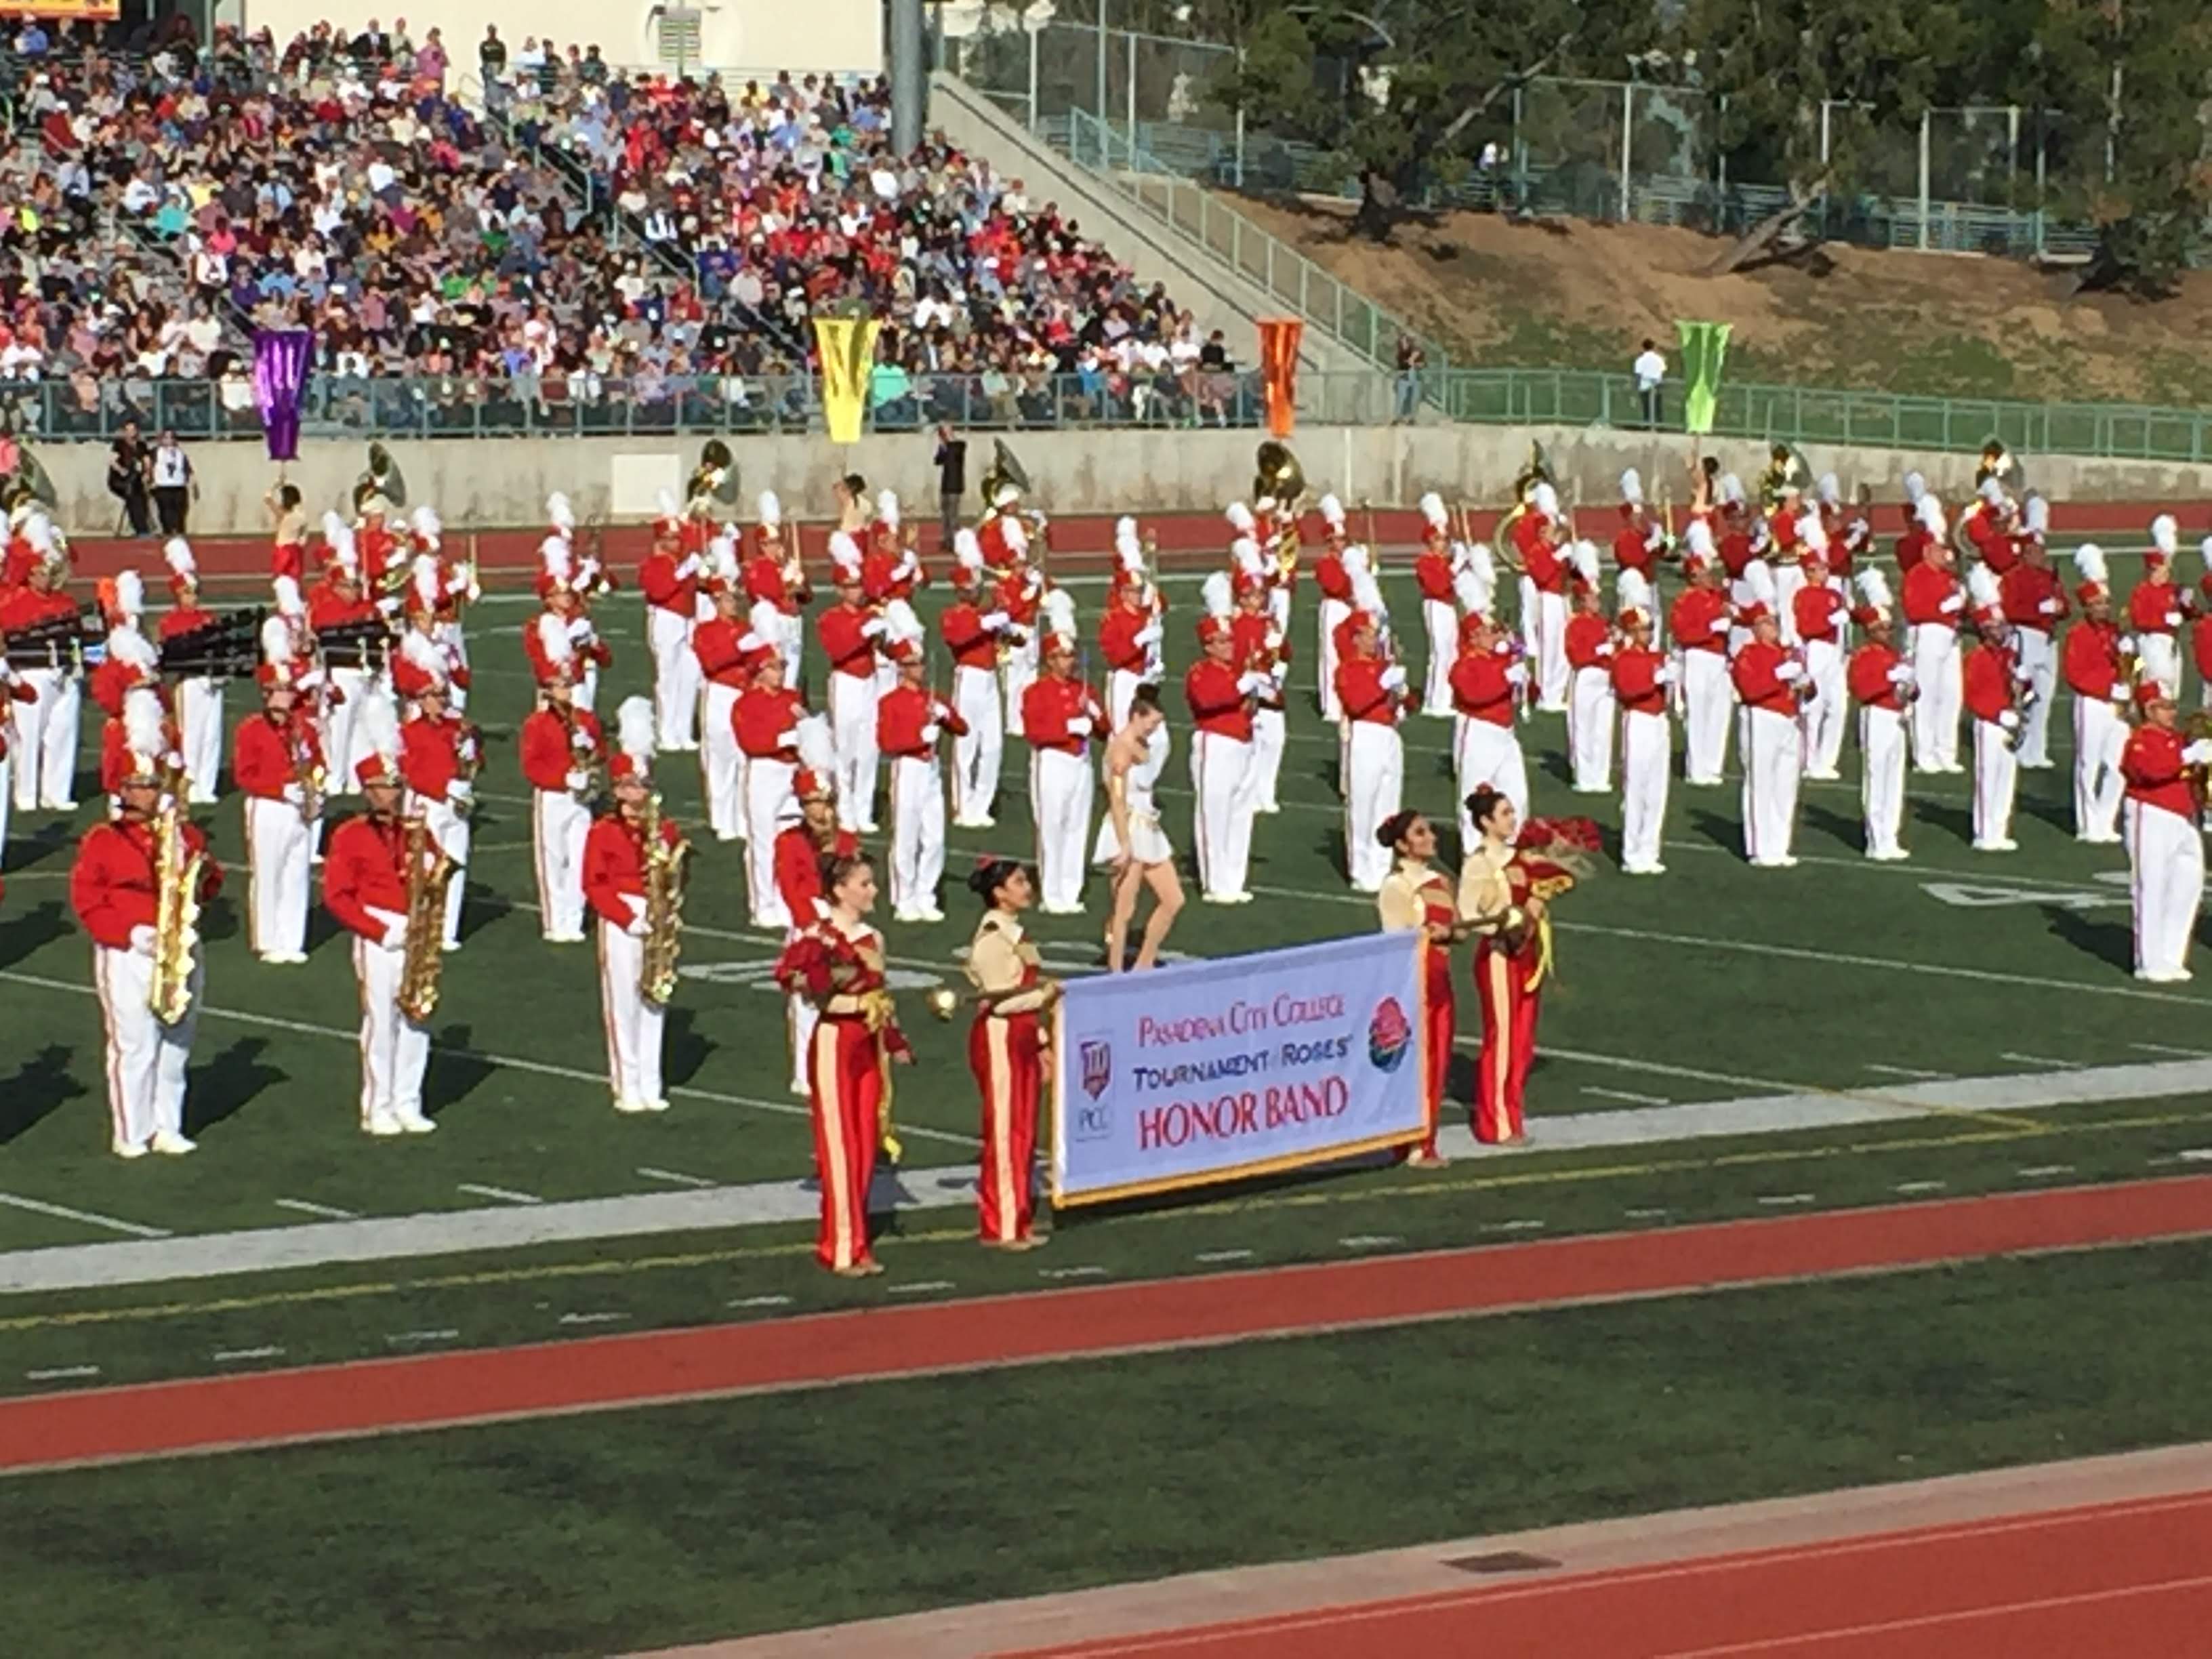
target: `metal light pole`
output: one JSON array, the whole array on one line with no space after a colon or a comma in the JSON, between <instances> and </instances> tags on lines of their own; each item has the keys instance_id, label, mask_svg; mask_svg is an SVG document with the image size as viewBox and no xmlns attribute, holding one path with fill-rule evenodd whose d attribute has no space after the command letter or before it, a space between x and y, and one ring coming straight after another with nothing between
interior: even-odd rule
<instances>
[{"instance_id":1,"label":"metal light pole","mask_svg":"<svg viewBox=\"0 0 2212 1659\"><path fill-rule=\"evenodd\" d=\"M902 156L910 155L921 144L927 113L927 80L925 68L922 0L890 0L890 58L894 146Z\"/></svg>"}]
</instances>

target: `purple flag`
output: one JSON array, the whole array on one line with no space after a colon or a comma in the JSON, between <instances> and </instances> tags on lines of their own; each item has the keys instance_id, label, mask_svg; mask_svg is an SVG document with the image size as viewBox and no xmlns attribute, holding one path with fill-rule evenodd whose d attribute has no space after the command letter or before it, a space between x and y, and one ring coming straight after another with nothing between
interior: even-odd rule
<instances>
[{"instance_id":1,"label":"purple flag","mask_svg":"<svg viewBox=\"0 0 2212 1659\"><path fill-rule=\"evenodd\" d=\"M284 463L296 459L303 392L314 340L310 330L256 330L253 334L255 401L264 428L270 459Z\"/></svg>"}]
</instances>

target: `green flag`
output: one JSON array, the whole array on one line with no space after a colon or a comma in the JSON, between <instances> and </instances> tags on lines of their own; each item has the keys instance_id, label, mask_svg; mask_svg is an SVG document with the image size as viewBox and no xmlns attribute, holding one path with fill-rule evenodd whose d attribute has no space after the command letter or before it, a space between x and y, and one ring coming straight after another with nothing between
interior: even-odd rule
<instances>
[{"instance_id":1,"label":"green flag","mask_svg":"<svg viewBox=\"0 0 2212 1659\"><path fill-rule=\"evenodd\" d=\"M1718 391L1731 325L1726 323L1677 321L1684 364L1686 430L1692 434L1710 434L1714 423Z\"/></svg>"}]
</instances>

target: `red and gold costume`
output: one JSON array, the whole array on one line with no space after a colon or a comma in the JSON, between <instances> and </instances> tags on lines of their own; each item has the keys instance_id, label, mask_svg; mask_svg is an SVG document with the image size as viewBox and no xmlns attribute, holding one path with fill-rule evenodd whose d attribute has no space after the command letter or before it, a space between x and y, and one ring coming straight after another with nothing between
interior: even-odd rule
<instances>
[{"instance_id":1,"label":"red and gold costume","mask_svg":"<svg viewBox=\"0 0 2212 1659\"><path fill-rule=\"evenodd\" d=\"M1400 858L1376 896L1383 931L1425 930L1424 1078L1427 1111L1427 1133L1418 1150L1421 1162L1438 1158L1437 1144L1455 1034L1455 1010L1449 933L1457 919L1457 902L1449 878L1424 863Z\"/></svg>"},{"instance_id":2,"label":"red and gold costume","mask_svg":"<svg viewBox=\"0 0 2212 1659\"><path fill-rule=\"evenodd\" d=\"M965 968L970 981L992 1001L979 1009L969 1030L969 1058L981 1095L982 1144L978 1187L979 1235L988 1243L1012 1246L1030 1239L1034 1211L1032 1180L1046 1045L1042 1012L1051 1000L1052 988L1042 975L1036 951L1013 915L994 909L985 913L974 936Z\"/></svg>"}]
</instances>

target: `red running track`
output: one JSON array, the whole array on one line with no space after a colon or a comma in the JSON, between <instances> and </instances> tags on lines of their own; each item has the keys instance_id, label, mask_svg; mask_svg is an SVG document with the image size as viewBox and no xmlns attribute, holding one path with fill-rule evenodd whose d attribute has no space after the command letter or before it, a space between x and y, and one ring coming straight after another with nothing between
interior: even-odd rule
<instances>
[{"instance_id":1,"label":"red running track","mask_svg":"<svg viewBox=\"0 0 2212 1659\"><path fill-rule=\"evenodd\" d=\"M2147 1659L2212 1652L2212 1492L2075 1509L1405 1599L1035 1650L1022 1658L1338 1659L1348 1654L1391 1655L1391 1659L1457 1659L1468 1655L1561 1655L1580 1659L1722 1659L1723 1656L1773 1656L1777 1659L2038 1659L2106 1654Z\"/></svg>"},{"instance_id":2,"label":"red running track","mask_svg":"<svg viewBox=\"0 0 2212 1659\"><path fill-rule=\"evenodd\" d=\"M1912 1267L2009 1254L2136 1243L2212 1234L2212 1176L2191 1176L1186 1278L380 1360L0 1400L0 1471L16 1471L277 1444L1387 1325Z\"/></svg>"}]
</instances>

